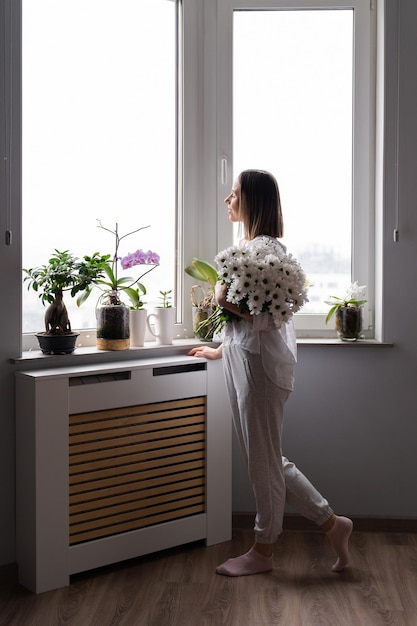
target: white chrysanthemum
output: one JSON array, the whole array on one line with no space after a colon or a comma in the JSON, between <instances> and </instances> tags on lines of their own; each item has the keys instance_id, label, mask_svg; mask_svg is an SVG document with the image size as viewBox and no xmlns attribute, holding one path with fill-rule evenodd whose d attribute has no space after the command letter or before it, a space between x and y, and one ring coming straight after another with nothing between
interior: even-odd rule
<instances>
[{"instance_id":1,"label":"white chrysanthemum","mask_svg":"<svg viewBox=\"0 0 417 626\"><path fill-rule=\"evenodd\" d=\"M239 281L233 281L227 291L226 300L229 302L237 305L241 302L243 295L240 289Z\"/></svg>"},{"instance_id":2,"label":"white chrysanthemum","mask_svg":"<svg viewBox=\"0 0 417 626\"><path fill-rule=\"evenodd\" d=\"M216 256L215 260L221 280L228 285L227 301L239 305L245 303L251 314L255 315L267 310L273 317L277 327L288 321L295 312L299 310L307 300L306 281L304 272L296 259L290 254L286 254L278 243L267 237L262 237L242 246L232 246L221 252Z\"/></svg>"}]
</instances>

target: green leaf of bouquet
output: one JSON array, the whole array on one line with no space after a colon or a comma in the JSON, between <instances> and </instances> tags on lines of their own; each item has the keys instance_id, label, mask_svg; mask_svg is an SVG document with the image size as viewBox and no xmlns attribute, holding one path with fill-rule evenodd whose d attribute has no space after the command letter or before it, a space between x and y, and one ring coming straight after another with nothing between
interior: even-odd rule
<instances>
[{"instance_id":1,"label":"green leaf of bouquet","mask_svg":"<svg viewBox=\"0 0 417 626\"><path fill-rule=\"evenodd\" d=\"M194 258L191 265L185 268L186 273L200 281L207 282L212 287L214 287L218 279L218 274L216 268L210 263L202 259Z\"/></svg>"},{"instance_id":2,"label":"green leaf of bouquet","mask_svg":"<svg viewBox=\"0 0 417 626\"><path fill-rule=\"evenodd\" d=\"M218 279L218 274L216 268L210 263L201 259L194 259L193 263L196 268L201 272L201 274L205 276L205 280L213 287L214 287Z\"/></svg>"},{"instance_id":3,"label":"green leaf of bouquet","mask_svg":"<svg viewBox=\"0 0 417 626\"><path fill-rule=\"evenodd\" d=\"M184 271L193 278L194 278L203 282L207 282L205 276L193 265L191 265L186 267Z\"/></svg>"}]
</instances>

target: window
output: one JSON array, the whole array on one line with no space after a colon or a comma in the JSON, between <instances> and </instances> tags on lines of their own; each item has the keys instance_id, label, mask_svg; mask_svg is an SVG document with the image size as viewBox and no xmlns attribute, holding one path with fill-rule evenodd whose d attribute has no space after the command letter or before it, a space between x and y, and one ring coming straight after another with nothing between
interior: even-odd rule
<instances>
[{"instance_id":1,"label":"window","mask_svg":"<svg viewBox=\"0 0 417 626\"><path fill-rule=\"evenodd\" d=\"M372 267L373 171L373 144L374 78L371 71L371 61L373 57L372 14L368 3L361 2L268 0L261 3L254 0L227 0L219 3L219 38L222 61L220 65L219 110L228 111L227 115L219 116L220 158L227 162L232 180L241 170L252 167L270 170L277 177L280 188L285 227L284 242L303 265L310 284L309 295L310 301L296 319L299 337L304 330L307 335L328 333L324 320L328 307L323 301L332 295L342 295L353 279L367 285L368 306L372 309L373 289Z\"/></svg>"},{"instance_id":2,"label":"window","mask_svg":"<svg viewBox=\"0 0 417 626\"><path fill-rule=\"evenodd\" d=\"M169 0L22 0L22 119L23 267L33 267L45 263L54 249L69 250L79 257L98 251L103 254L114 252L114 237L96 226L99 219L106 228L114 229L116 222L122 235L144 226L151 227L124 240L119 251L123 255L141 248L160 253L161 263L144 281L148 294L145 300L150 306L156 302L160 290L175 289L177 264L176 190L177 186L176 134L177 78L176 49L176 3ZM23 287L23 333L42 330L44 310L37 296ZM98 293L77 309L75 301L67 297L66 302L74 329L95 328L94 310ZM128 275L138 277L134 267Z\"/></svg>"},{"instance_id":3,"label":"window","mask_svg":"<svg viewBox=\"0 0 417 626\"><path fill-rule=\"evenodd\" d=\"M281 190L288 248L301 260L311 282L309 311L297 315L298 336L334 335L325 325L323 299L339 290L341 275L367 285L370 328L373 307L375 115L374 77L376 10L361 0L211 0L84 0L22 0L23 134L23 268L41 264L55 248L69 249L79 256L96 251L112 253L113 239L96 227L97 218L110 228L117 222L122 233L150 224L150 228L126 240L122 253L148 247L161 253L161 265L146 280L149 308L155 301L160 289L174 289L177 308L177 336L191 336L190 278L182 270L196 256L212 260L218 250L231 244L234 233L223 204L235 177L245 167L264 167L276 174ZM24 334L42 329L43 309L37 297L23 287ZM94 296L79 309L70 300L72 327L94 328ZM273 88L266 84L266 75L274 75ZM321 166L312 173L309 168L319 161ZM285 109L279 98L285 89ZM262 79L260 65L268 72ZM325 147L319 160L316 151Z\"/></svg>"}]
</instances>

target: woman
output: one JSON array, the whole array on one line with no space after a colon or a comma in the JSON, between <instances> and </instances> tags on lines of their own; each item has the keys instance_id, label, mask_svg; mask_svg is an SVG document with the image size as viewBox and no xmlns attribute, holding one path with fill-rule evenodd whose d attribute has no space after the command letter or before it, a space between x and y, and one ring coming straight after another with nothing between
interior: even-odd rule
<instances>
[{"instance_id":1,"label":"woman","mask_svg":"<svg viewBox=\"0 0 417 626\"><path fill-rule=\"evenodd\" d=\"M230 576L248 575L273 570L272 548L281 532L285 503L316 523L326 534L338 557L331 570L341 572L347 567L349 560L349 539L353 525L351 519L335 515L328 503L299 470L281 454L281 445L284 405L294 386L294 372L296 361L296 341L292 318L277 329L269 312L253 315L241 312L238 306L227 301L227 285L216 283L217 304L242 318L226 325L224 343L217 348L207 346L195 347L188 354L209 359L223 358L226 384L233 414L234 425L248 470L249 479L256 499L255 540L249 551L239 557L230 559L216 569L217 573ZM261 237L284 252L284 246L277 240L283 236L283 224L278 183L268 171L246 170L236 180L226 202L230 221L243 225L244 245L248 246Z\"/></svg>"}]
</instances>

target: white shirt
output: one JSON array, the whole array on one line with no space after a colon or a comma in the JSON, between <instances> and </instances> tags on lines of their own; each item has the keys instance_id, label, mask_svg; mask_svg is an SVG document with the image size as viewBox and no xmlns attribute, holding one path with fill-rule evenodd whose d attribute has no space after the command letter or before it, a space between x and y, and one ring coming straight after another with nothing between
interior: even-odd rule
<instances>
[{"instance_id":1,"label":"white shirt","mask_svg":"<svg viewBox=\"0 0 417 626\"><path fill-rule=\"evenodd\" d=\"M263 367L269 379L278 386L292 391L294 387L294 372L297 359L297 348L295 331L292 318L278 329L274 323L272 316L267 312L252 316L252 320L241 319L227 324L225 330L224 345L237 344L249 352L261 355ZM277 242L281 246L286 249L281 243Z\"/></svg>"}]
</instances>

